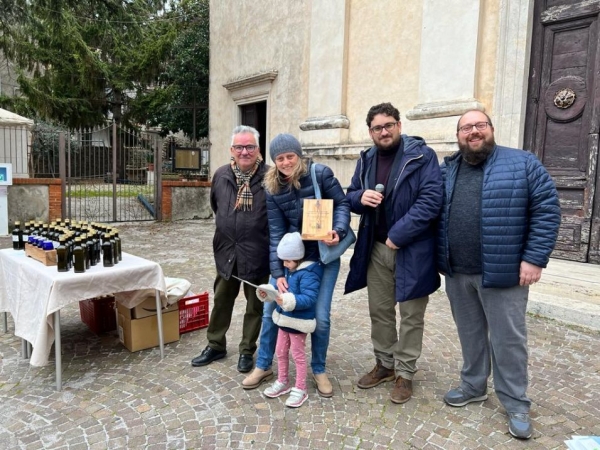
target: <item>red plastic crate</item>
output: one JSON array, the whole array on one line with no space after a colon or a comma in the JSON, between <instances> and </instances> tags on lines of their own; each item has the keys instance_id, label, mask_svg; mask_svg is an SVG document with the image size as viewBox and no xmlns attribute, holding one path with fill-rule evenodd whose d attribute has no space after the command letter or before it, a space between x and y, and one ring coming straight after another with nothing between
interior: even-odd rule
<instances>
[{"instance_id":1,"label":"red plastic crate","mask_svg":"<svg viewBox=\"0 0 600 450\"><path fill-rule=\"evenodd\" d=\"M112 331L117 329L116 320L116 315L114 310L115 300L114 296L105 296L107 297L102 297L85 300L79 302L81 320L96 334Z\"/></svg>"},{"instance_id":2,"label":"red plastic crate","mask_svg":"<svg viewBox=\"0 0 600 450\"><path fill-rule=\"evenodd\" d=\"M209 295L207 291L205 293L180 299L178 303L179 307L179 329L180 333L184 333L202 328L207 327L209 323Z\"/></svg>"}]
</instances>

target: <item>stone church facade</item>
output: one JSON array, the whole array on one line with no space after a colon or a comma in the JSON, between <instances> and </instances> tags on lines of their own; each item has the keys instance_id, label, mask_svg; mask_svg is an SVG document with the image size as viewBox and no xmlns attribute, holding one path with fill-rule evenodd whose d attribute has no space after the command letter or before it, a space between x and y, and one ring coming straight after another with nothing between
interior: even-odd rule
<instances>
[{"instance_id":1,"label":"stone church facade","mask_svg":"<svg viewBox=\"0 0 600 450\"><path fill-rule=\"evenodd\" d=\"M600 64L597 20L600 13L600 2L564 0L398 0L389 3L365 0L212 0L211 5L210 120L211 172L229 160L230 133L234 126L242 123L255 126L261 133L262 153L268 155L268 142L280 132L295 134L313 160L330 165L343 186L348 186L359 152L371 145L365 118L370 106L389 100L401 111L403 133L422 136L442 157L456 150L456 121L463 112L474 107L486 111L494 121L497 143L527 149L537 154L556 180L564 213L561 234L555 255L579 261L600 262L600 201L597 165L600 98L595 67ZM581 136L576 145L561 146L559 136ZM557 101L557 97L575 99L573 104Z\"/></svg>"}]
</instances>

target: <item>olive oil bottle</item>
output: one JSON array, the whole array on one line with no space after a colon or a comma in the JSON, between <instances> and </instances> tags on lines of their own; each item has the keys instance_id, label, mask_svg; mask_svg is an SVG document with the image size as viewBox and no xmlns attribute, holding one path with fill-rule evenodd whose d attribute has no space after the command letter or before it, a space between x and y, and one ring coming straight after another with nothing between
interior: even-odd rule
<instances>
[{"instance_id":1,"label":"olive oil bottle","mask_svg":"<svg viewBox=\"0 0 600 450\"><path fill-rule=\"evenodd\" d=\"M111 241L107 233L103 237L102 243L103 265L105 267L113 267L114 265L112 249Z\"/></svg>"},{"instance_id":2,"label":"olive oil bottle","mask_svg":"<svg viewBox=\"0 0 600 450\"><path fill-rule=\"evenodd\" d=\"M85 268L85 251L81 244L81 238L77 237L75 239L75 245L73 250L74 258L74 273L84 273L86 269Z\"/></svg>"},{"instance_id":3,"label":"olive oil bottle","mask_svg":"<svg viewBox=\"0 0 600 450\"><path fill-rule=\"evenodd\" d=\"M61 237L59 241L59 245L56 249L57 255L57 266L58 272L66 272L69 270L68 257L68 250L66 244L66 237Z\"/></svg>"}]
</instances>

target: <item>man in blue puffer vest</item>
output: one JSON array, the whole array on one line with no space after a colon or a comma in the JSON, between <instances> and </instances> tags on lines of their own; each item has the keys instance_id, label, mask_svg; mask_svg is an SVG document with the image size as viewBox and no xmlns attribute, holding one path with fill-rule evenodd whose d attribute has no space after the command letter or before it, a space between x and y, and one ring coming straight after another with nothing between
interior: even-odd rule
<instances>
[{"instance_id":1,"label":"man in blue puffer vest","mask_svg":"<svg viewBox=\"0 0 600 450\"><path fill-rule=\"evenodd\" d=\"M508 414L509 433L518 439L529 439L533 431L529 415L531 402L526 393L528 382L528 364L526 314L529 286L538 281L555 245L561 218L558 196L553 180L538 159L530 152L498 146L495 142L492 122L487 114L473 109L459 119L457 130L459 152L445 159L442 168L444 183L444 201L438 229L438 268L445 277L446 288L462 349L463 361L460 386L446 393L443 400L449 405L458 407L487 399L487 382L493 367L495 392Z\"/></svg>"},{"instance_id":2,"label":"man in blue puffer vest","mask_svg":"<svg viewBox=\"0 0 600 450\"><path fill-rule=\"evenodd\" d=\"M357 384L359 388L368 389L387 381L395 381L389 400L398 404L409 401L413 392L412 381L417 369L416 364L421 353L424 328L424 317L429 297L441 285L435 262L435 244L436 222L442 203L442 180L437 156L422 138L402 135L399 111L389 102L370 107L366 121L374 146L361 153L347 195L353 212L361 215L358 235L345 288L345 294L367 287L372 341L376 363L373 370L361 377ZM396 303L400 314L400 324L397 328Z\"/></svg>"}]
</instances>

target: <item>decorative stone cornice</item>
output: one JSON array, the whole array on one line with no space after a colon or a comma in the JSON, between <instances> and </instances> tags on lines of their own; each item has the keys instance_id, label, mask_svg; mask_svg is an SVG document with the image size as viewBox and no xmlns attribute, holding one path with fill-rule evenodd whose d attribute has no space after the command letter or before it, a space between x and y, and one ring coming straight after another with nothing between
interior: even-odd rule
<instances>
[{"instance_id":1,"label":"decorative stone cornice","mask_svg":"<svg viewBox=\"0 0 600 450\"><path fill-rule=\"evenodd\" d=\"M278 71L273 70L271 71L265 72L237 79L223 85L227 90L232 91L254 86L267 82L272 83L278 75Z\"/></svg>"},{"instance_id":2,"label":"decorative stone cornice","mask_svg":"<svg viewBox=\"0 0 600 450\"><path fill-rule=\"evenodd\" d=\"M321 130L343 128L348 129L350 125L349 119L344 115L334 115L336 116L318 117L309 118L299 126L302 131Z\"/></svg>"},{"instance_id":3,"label":"decorative stone cornice","mask_svg":"<svg viewBox=\"0 0 600 450\"><path fill-rule=\"evenodd\" d=\"M462 100L443 102L438 102L422 104L416 106L411 110L407 111L406 116L408 120L417 120L437 118L442 117L459 116L470 110L477 109L475 110L486 111L482 103L475 99L466 99Z\"/></svg>"}]
</instances>

